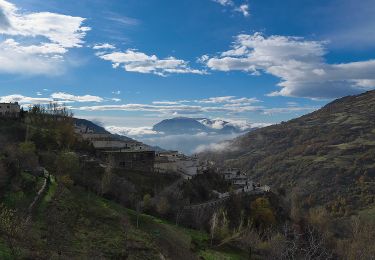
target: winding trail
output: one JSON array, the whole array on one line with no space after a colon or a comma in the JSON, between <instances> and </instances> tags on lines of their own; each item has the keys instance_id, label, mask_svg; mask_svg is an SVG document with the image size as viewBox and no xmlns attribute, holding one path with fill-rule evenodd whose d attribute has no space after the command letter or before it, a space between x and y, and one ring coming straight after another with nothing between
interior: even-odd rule
<instances>
[{"instance_id":1,"label":"winding trail","mask_svg":"<svg viewBox=\"0 0 375 260\"><path fill-rule=\"evenodd\" d=\"M28 209L28 213L26 219L26 224L29 223L32 217L32 213L34 209L36 204L40 199L42 195L46 190L48 188L48 184L49 184L48 180L50 176L49 172L45 169L44 170L44 181L42 186L37 193L32 202L29 206Z\"/></svg>"}]
</instances>

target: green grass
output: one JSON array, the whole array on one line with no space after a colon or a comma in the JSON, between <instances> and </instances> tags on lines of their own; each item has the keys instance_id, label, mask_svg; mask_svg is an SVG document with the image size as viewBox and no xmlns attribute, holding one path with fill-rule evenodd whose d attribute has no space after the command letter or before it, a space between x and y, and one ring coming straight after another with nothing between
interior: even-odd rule
<instances>
[{"instance_id":1,"label":"green grass","mask_svg":"<svg viewBox=\"0 0 375 260\"><path fill-rule=\"evenodd\" d=\"M206 249L208 250L201 251L199 255L204 259L207 260L238 260L247 259L244 255L237 252L229 252L215 251L210 249Z\"/></svg>"},{"instance_id":2,"label":"green grass","mask_svg":"<svg viewBox=\"0 0 375 260\"><path fill-rule=\"evenodd\" d=\"M48 204L52 199L55 194L57 187L57 183L55 177L51 175L50 180L50 182L48 190L43 198L40 203L38 212L43 212L46 208Z\"/></svg>"},{"instance_id":3,"label":"green grass","mask_svg":"<svg viewBox=\"0 0 375 260\"><path fill-rule=\"evenodd\" d=\"M74 186L68 189L51 177L49 188L39 203L37 214L33 219L31 227L32 238L27 238L28 243L21 243L22 257L27 258L35 252L42 252L46 258L56 258L58 249L63 252L62 258L71 258L88 259L98 257L114 259L123 259L127 254L129 259L157 259L161 254L168 259L193 259L200 255L208 257L203 259L216 259L208 256L213 255L231 258L215 258L219 259L241 259L228 249L222 250L210 249L209 237L208 233L177 226L173 223L142 213L139 218L139 228L136 227L137 213L133 210L125 208L120 205L89 192L82 188ZM0 259L6 259L9 254L9 249L0 242ZM13 193L13 197L20 193L18 200L24 200L25 195L21 191ZM46 243L53 240L53 247Z\"/></svg>"},{"instance_id":4,"label":"green grass","mask_svg":"<svg viewBox=\"0 0 375 260\"><path fill-rule=\"evenodd\" d=\"M9 248L0 240L0 259L5 260L11 259L11 253Z\"/></svg>"},{"instance_id":5,"label":"green grass","mask_svg":"<svg viewBox=\"0 0 375 260\"><path fill-rule=\"evenodd\" d=\"M375 206L361 211L359 212L359 216L365 220L374 221L375 221Z\"/></svg>"}]
</instances>

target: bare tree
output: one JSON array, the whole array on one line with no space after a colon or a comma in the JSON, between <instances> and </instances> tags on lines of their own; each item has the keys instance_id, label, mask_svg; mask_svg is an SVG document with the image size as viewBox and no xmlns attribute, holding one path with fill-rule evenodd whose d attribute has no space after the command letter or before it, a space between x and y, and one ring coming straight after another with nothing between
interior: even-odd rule
<instances>
[{"instance_id":1,"label":"bare tree","mask_svg":"<svg viewBox=\"0 0 375 260\"><path fill-rule=\"evenodd\" d=\"M109 191L111 184L113 176L113 169L115 165L115 162L113 156L109 156L107 162L106 168L105 169L104 174L101 181L101 194L103 195Z\"/></svg>"}]
</instances>

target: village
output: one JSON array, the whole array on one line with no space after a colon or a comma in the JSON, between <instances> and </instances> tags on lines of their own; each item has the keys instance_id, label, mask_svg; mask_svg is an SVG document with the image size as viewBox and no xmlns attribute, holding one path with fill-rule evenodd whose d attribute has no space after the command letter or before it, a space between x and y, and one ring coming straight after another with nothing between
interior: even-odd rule
<instances>
[{"instance_id":1,"label":"village","mask_svg":"<svg viewBox=\"0 0 375 260\"><path fill-rule=\"evenodd\" d=\"M138 141L129 138L125 138L109 133L99 133L84 124L74 123L74 132L84 140L92 144L95 151L95 158L91 158L86 155L81 156L82 161L98 163L101 167L105 167L109 164L114 168L152 174L175 174L179 175L181 179L190 180L196 175L203 174L209 169L213 169L221 175L223 179L231 184L232 190L222 193L214 190L213 193L220 199L224 199L230 197L231 193L238 194L242 194L258 192L270 192L270 187L266 185L262 186L254 181L246 174L235 168L226 169L216 168L213 162L199 160L196 155L190 156L185 155L176 151L156 150L151 147ZM0 117L7 118L19 118L22 110L20 104L16 103L0 103Z\"/></svg>"},{"instance_id":2,"label":"village","mask_svg":"<svg viewBox=\"0 0 375 260\"><path fill-rule=\"evenodd\" d=\"M91 142L94 147L98 157L105 163L111 163L113 167L120 169L137 171L139 172L157 174L178 174L182 179L191 180L194 176L205 173L209 168L213 169L221 175L223 179L230 183L233 188L231 192L228 191L223 193L213 190L218 199L222 199L230 197L231 193L238 194L244 194L258 192L262 193L270 191L270 187L266 185L262 186L254 181L238 169L234 168L226 169L216 168L213 162L200 160L196 155L190 156L185 155L176 151L156 151L151 147L135 140L131 139L122 139L118 136L107 133L96 133L91 129L84 125L79 125L75 124L75 133L78 134L85 140Z\"/></svg>"}]
</instances>

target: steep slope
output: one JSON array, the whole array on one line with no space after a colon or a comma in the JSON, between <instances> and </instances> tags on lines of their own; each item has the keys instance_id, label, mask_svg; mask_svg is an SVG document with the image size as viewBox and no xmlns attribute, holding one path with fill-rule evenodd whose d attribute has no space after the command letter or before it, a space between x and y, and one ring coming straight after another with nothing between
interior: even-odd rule
<instances>
[{"instance_id":1,"label":"steep slope","mask_svg":"<svg viewBox=\"0 0 375 260\"><path fill-rule=\"evenodd\" d=\"M312 113L290 121L256 130L238 138L225 145L225 149L220 152L207 152L201 156L215 161L220 165L226 167L231 166L238 167L245 171L251 176L263 182L271 185L274 190L281 188L289 195L294 194L300 198L299 203L306 207L323 205L333 213L339 216L352 213L354 211L374 206L375 181L375 90L356 96L350 96L339 99Z\"/></svg>"},{"instance_id":2,"label":"steep slope","mask_svg":"<svg viewBox=\"0 0 375 260\"><path fill-rule=\"evenodd\" d=\"M77 125L82 125L88 127L88 128L93 130L96 133L104 134L109 132L105 130L104 127L102 127L90 121L85 119L75 118L74 119L74 123Z\"/></svg>"}]
</instances>

